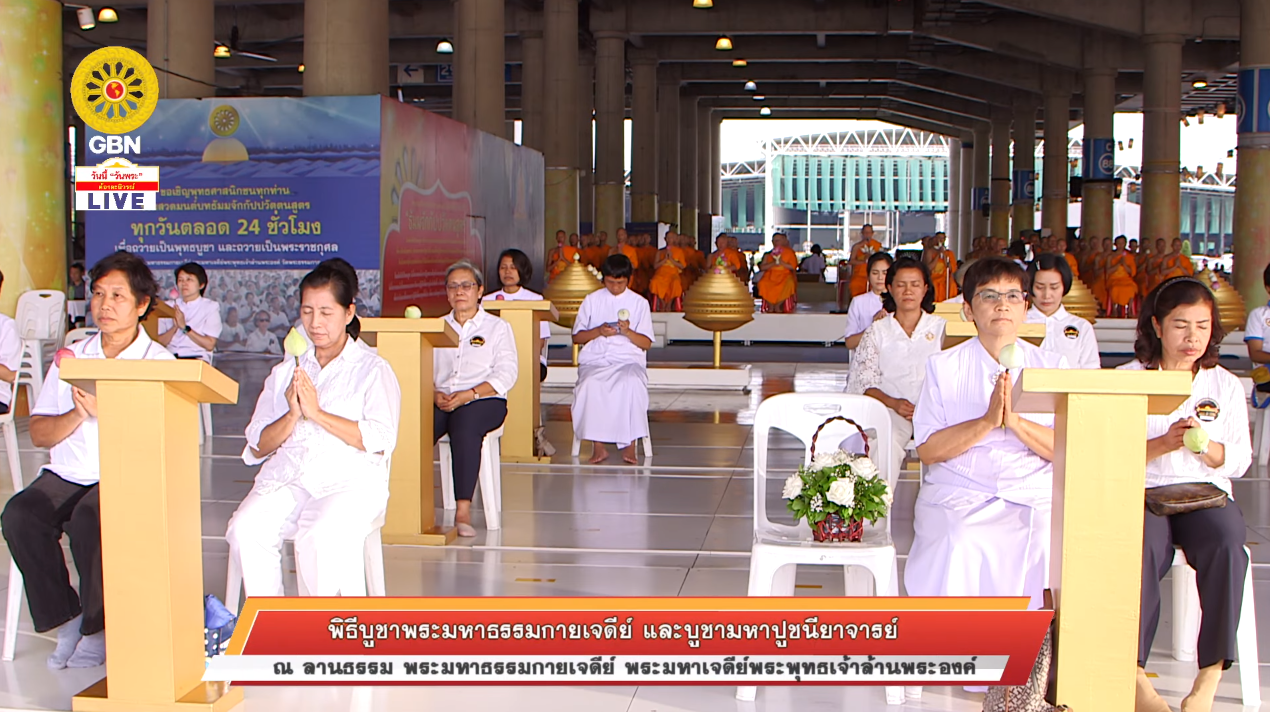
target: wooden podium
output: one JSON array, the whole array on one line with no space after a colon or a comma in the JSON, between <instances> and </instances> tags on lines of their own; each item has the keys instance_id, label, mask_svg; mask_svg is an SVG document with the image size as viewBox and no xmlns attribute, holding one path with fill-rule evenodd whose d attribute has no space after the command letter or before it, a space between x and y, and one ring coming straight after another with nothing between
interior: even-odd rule
<instances>
[{"instance_id":1,"label":"wooden podium","mask_svg":"<svg viewBox=\"0 0 1270 712\"><path fill-rule=\"evenodd\" d=\"M485 310L497 314L512 326L519 361L517 382L508 395L508 412L501 441L502 461L526 463L550 462L550 457L536 457L534 433L541 423L540 397L541 397L539 336L541 322L558 320L558 312L550 301L526 301L491 300L481 303Z\"/></svg>"},{"instance_id":2,"label":"wooden podium","mask_svg":"<svg viewBox=\"0 0 1270 712\"><path fill-rule=\"evenodd\" d=\"M457 347L460 338L444 319L369 318L361 320L362 333L375 335L378 354L390 363L397 378L401 392L401 403L397 445L393 454L390 475L390 495L382 540L385 544L445 545L456 539L456 532L438 527L435 520L433 473L433 347Z\"/></svg>"},{"instance_id":3,"label":"wooden podium","mask_svg":"<svg viewBox=\"0 0 1270 712\"><path fill-rule=\"evenodd\" d=\"M157 342L159 333L159 320L165 318L170 319L174 317L175 309L174 307L161 300L156 300L153 308L141 324L151 339Z\"/></svg>"},{"instance_id":4,"label":"wooden podium","mask_svg":"<svg viewBox=\"0 0 1270 712\"><path fill-rule=\"evenodd\" d=\"M1054 593L1057 624L1057 702L1083 712L1123 712L1134 707L1139 621L1146 453L1146 415L1171 413L1191 395L1191 377L1187 372L1147 371L1024 369L1013 390L1013 409L1020 413L1052 413L1056 415L1051 553L1049 586Z\"/></svg>"},{"instance_id":5,"label":"wooden podium","mask_svg":"<svg viewBox=\"0 0 1270 712\"><path fill-rule=\"evenodd\" d=\"M201 681L205 666L199 434L201 403L236 404L239 384L200 360L116 360L67 358L61 362L60 378L98 396L102 559L109 676L72 698L75 712L189 711L222 712L242 701L242 689Z\"/></svg>"}]
</instances>

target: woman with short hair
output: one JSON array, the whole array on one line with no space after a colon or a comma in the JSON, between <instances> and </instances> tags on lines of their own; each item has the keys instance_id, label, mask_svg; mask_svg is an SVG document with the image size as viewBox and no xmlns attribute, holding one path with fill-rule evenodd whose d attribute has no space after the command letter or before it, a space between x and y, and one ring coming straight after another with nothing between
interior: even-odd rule
<instances>
[{"instance_id":1,"label":"woman with short hair","mask_svg":"<svg viewBox=\"0 0 1270 712\"><path fill-rule=\"evenodd\" d=\"M204 360L210 362L223 328L219 304L204 296L208 283L207 272L200 264L190 262L177 267L174 271L179 298L166 302L174 311L173 319L164 318L159 320L158 341L169 349L178 358Z\"/></svg>"},{"instance_id":2,"label":"woman with short hair","mask_svg":"<svg viewBox=\"0 0 1270 712\"><path fill-rule=\"evenodd\" d=\"M852 298L848 310L845 342L848 349L856 349L865 330L874 322L886 316L882 301L882 295L885 291L887 274L894 260L889 253L879 251L868 256L866 273L868 289L861 294Z\"/></svg>"},{"instance_id":3,"label":"woman with short hair","mask_svg":"<svg viewBox=\"0 0 1270 712\"><path fill-rule=\"evenodd\" d=\"M1191 396L1170 415L1147 415L1146 474L1137 695L1137 712L1167 712L1169 708L1156 692L1143 670L1152 646L1161 610L1160 582L1172 568L1176 547L1183 549L1188 565L1195 569L1202 612L1198 642L1198 673L1191 692L1180 704L1184 712L1210 711L1222 672L1229 668L1236 655L1236 639L1249 560L1245 550L1246 522L1234 498L1231 479L1243 476L1253 461L1245 395L1238 378L1218 364L1223 333L1214 296L1207 286L1193 277L1178 277L1160 284L1143 301L1134 349L1136 359L1120 367L1125 370L1165 370L1186 372L1192 376ZM1216 496L1209 506L1169 515L1154 514L1151 507L1177 499L1167 487L1185 484L1191 497L1197 484ZM1194 449L1186 445L1187 432L1197 429L1204 430Z\"/></svg>"},{"instance_id":4,"label":"woman with short hair","mask_svg":"<svg viewBox=\"0 0 1270 712\"><path fill-rule=\"evenodd\" d=\"M532 262L524 252L514 247L503 251L498 260L498 274L503 289L484 295L482 303L492 301L542 301L545 297L528 289L524 285L532 279L533 273ZM545 318L540 324L540 333L537 342L537 350L540 355L540 381L545 380L547 373L547 342L551 337L550 322ZM625 232L621 231L618 236L624 240Z\"/></svg>"},{"instance_id":5,"label":"woman with short hair","mask_svg":"<svg viewBox=\"0 0 1270 712\"><path fill-rule=\"evenodd\" d=\"M1073 281L1069 263L1064 254L1043 253L1034 260L1028 270L1032 305L1025 320L1029 323L1045 323L1047 335L1041 345L1041 349L1064 355L1072 368L1091 369L1101 368L1101 360L1093 327L1088 321L1067 311L1062 303L1063 298L1070 291Z\"/></svg>"},{"instance_id":6,"label":"woman with short hair","mask_svg":"<svg viewBox=\"0 0 1270 712\"><path fill-rule=\"evenodd\" d=\"M437 349L434 353L434 443L448 433L450 440L456 509L456 528L460 537L474 537L477 533L471 522L471 501L478 483L483 442L487 434L503 425L507 414L507 397L518 377L518 356L511 324L482 310L483 276L477 267L467 260L462 260L448 267L445 278L446 295L453 310L444 318L459 336L458 348Z\"/></svg>"},{"instance_id":7,"label":"woman with short hair","mask_svg":"<svg viewBox=\"0 0 1270 712\"><path fill-rule=\"evenodd\" d=\"M98 482L100 478L98 405L95 396L60 379L60 357L48 370L40 396L31 411L30 434L34 447L49 448L50 461L27 487L11 497L0 515L0 524L14 562L22 573L27 601L36 632L57 631L56 648L47 661L50 669L95 667L105 663L104 612ZM158 285L148 265L140 257L121 251L102 259L91 270L90 310L98 333L69 347L70 354L62 357L81 359L170 360L175 356L151 340L140 324L158 299ZM71 586L60 540L63 533L68 534L79 578L79 593Z\"/></svg>"}]
</instances>

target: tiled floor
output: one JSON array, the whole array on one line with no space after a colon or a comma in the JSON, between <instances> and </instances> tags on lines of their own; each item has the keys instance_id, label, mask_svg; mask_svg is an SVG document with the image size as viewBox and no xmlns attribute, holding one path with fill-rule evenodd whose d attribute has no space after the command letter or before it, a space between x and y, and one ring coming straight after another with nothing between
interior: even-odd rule
<instances>
[{"instance_id":1,"label":"tiled floor","mask_svg":"<svg viewBox=\"0 0 1270 712\"><path fill-rule=\"evenodd\" d=\"M842 391L847 366L837 363L763 363L755 365L751 394L654 392L651 430L656 455L650 467L574 464L568 457L570 392L546 391L542 397L549 417L548 434L559 451L552 465L504 465L504 529L444 548L385 547L388 594L428 596L689 596L746 594L753 491L751 423L762 398L785 391ZM586 712L783 712L887 710L881 689L862 687L774 687L762 689L755 703L736 702L733 687L653 687L527 688L247 688L244 710L304 709L316 712L462 708L482 710L510 707ZM205 587L208 593L224 594L227 549L223 539L226 522L251 485L253 471L238 460L244 425L268 364L244 361L219 364L243 384L241 406L213 409L217 435L207 448L202 470ZM43 662L53 642L33 632L24 611L16 661L0 664L0 708L70 710L70 696L101 676L101 670L49 672ZM1237 498L1249 523L1248 541L1253 554L1257 604L1270 599L1270 479L1254 472L1235 484ZM1195 666L1170 659L1171 609L1167 600L1150 670L1163 694L1175 707L1188 690ZM892 529L903 564L912 538L912 508L917 489L916 474L909 472L899 483ZM968 712L981 709L980 697L956 688L927 688L921 702L908 702L902 709ZM806 566L798 571L798 595L843 595L841 571ZM769 465L780 478L797 465L802 451L790 440L775 439ZM1240 710L1237 668L1225 674L1215 710ZM22 461L29 480L47 455L32 449L23 431ZM1270 660L1270 615L1265 614L1259 635L1263 660ZM782 511L775 492L768 492L774 511ZM1263 690L1270 693L1270 675L1262 673ZM0 559L0 589L8 566Z\"/></svg>"}]
</instances>

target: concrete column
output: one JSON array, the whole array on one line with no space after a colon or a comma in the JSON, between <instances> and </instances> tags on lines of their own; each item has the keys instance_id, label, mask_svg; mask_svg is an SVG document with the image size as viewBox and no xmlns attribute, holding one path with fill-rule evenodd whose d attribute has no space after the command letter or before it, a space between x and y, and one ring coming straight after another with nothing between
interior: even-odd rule
<instances>
[{"instance_id":1,"label":"concrete column","mask_svg":"<svg viewBox=\"0 0 1270 712\"><path fill-rule=\"evenodd\" d=\"M0 312L13 315L19 295L31 289L64 289L67 283L67 216L65 165L66 129L64 108L62 3L51 0L0 0L0 15L5 21L4 49L7 57L39 57L41 62L11 60L0 63L0 85L6 88L7 100L0 103L0 122L7 128L0 136L0 174L5 176L6 189L0 192L0 213L8 218L0 222L0 262L9 274L0 304ZM105 156L83 155L82 166L100 162ZM68 63L64 72L68 78L77 66Z\"/></svg>"},{"instance_id":2,"label":"concrete column","mask_svg":"<svg viewBox=\"0 0 1270 712\"><path fill-rule=\"evenodd\" d=\"M388 0L305 0L303 57L306 70L303 75L303 88L305 96L325 96L387 94L389 89L388 20ZM202 52L205 45L199 44L192 51ZM168 22L169 28L178 23Z\"/></svg>"},{"instance_id":3,"label":"concrete column","mask_svg":"<svg viewBox=\"0 0 1270 712\"><path fill-rule=\"evenodd\" d=\"M595 137L594 133L595 85L595 54L588 50L579 50L577 95L578 96L576 129L578 133L579 199L579 219L582 224L592 223L592 232L599 234L594 227L595 219L595 188L594 157ZM610 242L614 235L609 234Z\"/></svg>"},{"instance_id":4,"label":"concrete column","mask_svg":"<svg viewBox=\"0 0 1270 712\"><path fill-rule=\"evenodd\" d=\"M605 231L615 241L617 229L625 227L625 146L624 123L626 103L625 35L617 32L596 32L595 144L596 148L595 173L595 210L598 231Z\"/></svg>"},{"instance_id":5,"label":"concrete column","mask_svg":"<svg viewBox=\"0 0 1270 712\"><path fill-rule=\"evenodd\" d=\"M1068 136L1070 113L1070 92L1064 87L1047 87L1044 99L1044 138L1042 212L1043 227L1049 229L1054 236L1066 236L1069 190L1068 171Z\"/></svg>"},{"instance_id":6,"label":"concrete column","mask_svg":"<svg viewBox=\"0 0 1270 712\"><path fill-rule=\"evenodd\" d=\"M991 204L990 233L993 238L1005 238L1009 243L1012 239L1010 224L1011 211L1010 202L1011 183L1010 178L1011 118L1008 112L1001 110L993 113L992 120L991 189L990 200Z\"/></svg>"},{"instance_id":7,"label":"concrete column","mask_svg":"<svg viewBox=\"0 0 1270 712\"><path fill-rule=\"evenodd\" d=\"M722 119L716 115L712 118L711 145L711 214L716 215L722 215L721 177L721 129Z\"/></svg>"},{"instance_id":8,"label":"concrete column","mask_svg":"<svg viewBox=\"0 0 1270 712\"><path fill-rule=\"evenodd\" d=\"M658 210L657 159L657 60L650 58L633 59L632 130L631 212L632 222L656 222Z\"/></svg>"},{"instance_id":9,"label":"concrete column","mask_svg":"<svg viewBox=\"0 0 1270 712\"><path fill-rule=\"evenodd\" d=\"M961 208L959 231L959 242L954 248L960 261L972 250L973 239L976 235L973 229L974 215L977 209L973 202L975 179L975 170L976 152L973 132L963 134L961 150L961 170L960 191L958 198Z\"/></svg>"},{"instance_id":10,"label":"concrete column","mask_svg":"<svg viewBox=\"0 0 1270 712\"><path fill-rule=\"evenodd\" d=\"M697 147L698 97L688 94L680 94L680 156L679 160L680 176L680 215L678 232L696 238L697 232L698 180L697 182L698 154Z\"/></svg>"},{"instance_id":11,"label":"concrete column","mask_svg":"<svg viewBox=\"0 0 1270 712\"><path fill-rule=\"evenodd\" d=\"M1013 228L1011 232L1011 239L1017 238L1021 230L1030 230L1034 228L1035 216L1035 153L1036 117L1037 107L1029 98L1016 103L1013 126L1014 141L1012 186L1013 190Z\"/></svg>"},{"instance_id":12,"label":"concrete column","mask_svg":"<svg viewBox=\"0 0 1270 712\"><path fill-rule=\"evenodd\" d=\"M948 190L947 213L947 227L946 232L948 240L947 245L956 253L960 254L959 246L961 237L960 231L961 217L964 206L961 199L962 181L962 152L960 139L950 138L948 142Z\"/></svg>"},{"instance_id":13,"label":"concrete column","mask_svg":"<svg viewBox=\"0 0 1270 712\"><path fill-rule=\"evenodd\" d=\"M1143 132L1142 201L1140 232L1141 239L1165 239L1167 243L1180 234L1180 142L1182 37L1178 35L1150 35L1143 38L1146 59L1143 104L1144 123Z\"/></svg>"},{"instance_id":14,"label":"concrete column","mask_svg":"<svg viewBox=\"0 0 1270 712\"><path fill-rule=\"evenodd\" d=\"M985 237L990 234L990 226L989 217L984 214L983 207L987 202L990 191L990 123L980 122L975 125L973 133L974 140L973 149L974 153L973 168L974 174L970 199L972 222L972 244L974 238Z\"/></svg>"},{"instance_id":15,"label":"concrete column","mask_svg":"<svg viewBox=\"0 0 1270 712\"><path fill-rule=\"evenodd\" d=\"M544 101L544 49L543 34L541 30L534 30L521 33L522 62L521 93L522 145L539 151L543 150L545 133L543 107Z\"/></svg>"},{"instance_id":16,"label":"concrete column","mask_svg":"<svg viewBox=\"0 0 1270 712\"><path fill-rule=\"evenodd\" d=\"M1084 70L1084 122L1081 239L1114 237L1113 230L1115 149L1114 136L1114 118L1116 70L1099 67Z\"/></svg>"},{"instance_id":17,"label":"concrete column","mask_svg":"<svg viewBox=\"0 0 1270 712\"><path fill-rule=\"evenodd\" d=\"M575 0L544 0L544 101L543 106L545 177L545 251L555 246L555 231L578 232L579 203L577 106L578 26L577 4Z\"/></svg>"},{"instance_id":18,"label":"concrete column","mask_svg":"<svg viewBox=\"0 0 1270 712\"><path fill-rule=\"evenodd\" d=\"M658 144L657 148L659 221L676 226L680 223L680 129L679 125L680 105L680 81L677 70L663 70L659 73L658 94Z\"/></svg>"},{"instance_id":19,"label":"concrete column","mask_svg":"<svg viewBox=\"0 0 1270 712\"><path fill-rule=\"evenodd\" d=\"M498 137L505 133L505 23L504 0L455 0L455 17L456 59L454 85L455 119Z\"/></svg>"},{"instance_id":20,"label":"concrete column","mask_svg":"<svg viewBox=\"0 0 1270 712\"><path fill-rule=\"evenodd\" d=\"M1270 122L1259 112L1240 114L1238 128L1238 185L1236 190L1233 221L1235 262L1234 267L1235 284L1247 305L1260 304L1265 297L1261 274L1270 258ZM1269 97L1261 100L1257 94L1261 78L1270 75L1270 0L1242 0L1241 5L1241 38L1240 97L1244 106L1264 106Z\"/></svg>"},{"instance_id":21,"label":"concrete column","mask_svg":"<svg viewBox=\"0 0 1270 712\"><path fill-rule=\"evenodd\" d=\"M215 62L211 49L214 45L214 0L148 0L146 59L155 67L159 85L159 98L203 98L215 95Z\"/></svg>"},{"instance_id":22,"label":"concrete column","mask_svg":"<svg viewBox=\"0 0 1270 712\"><path fill-rule=\"evenodd\" d=\"M698 213L698 248L708 253L714 248L706 249L711 239L710 234L713 212L713 183L712 174L718 174L717 164L712 164L714 157L712 142L714 122L712 107L701 105L698 109L697 134L697 171L698 191L697 195Z\"/></svg>"}]
</instances>

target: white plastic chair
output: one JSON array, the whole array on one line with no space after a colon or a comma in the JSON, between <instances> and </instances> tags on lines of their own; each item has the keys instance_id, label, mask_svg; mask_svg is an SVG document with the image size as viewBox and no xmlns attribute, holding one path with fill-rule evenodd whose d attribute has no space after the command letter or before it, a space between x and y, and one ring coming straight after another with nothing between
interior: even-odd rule
<instances>
[{"instance_id":1,"label":"white plastic chair","mask_svg":"<svg viewBox=\"0 0 1270 712\"><path fill-rule=\"evenodd\" d=\"M871 572L875 590L882 596L898 596L898 579L896 550L890 538L888 516L885 526L867 526L861 543L818 543L813 541L809 528L804 522L791 526L769 521L767 514L767 463L769 430L777 428L797 437L804 446L803 463L810 463L812 439L818 427L830 417L845 416L876 435L869 437L870 456L892 488L897 475L893 469L891 422L885 406L872 398L838 393L787 393L771 397L761 403L755 415L753 476L754 484L754 538L751 554L748 596L793 596L795 591L796 564L843 566L847 595L873 595L851 571L851 567L862 567ZM820 434L816 444L820 453L837 449L840 443L859 432L848 424L839 421L828 424ZM903 704L904 687L888 685L886 692L887 704ZM754 701L757 690L753 685L737 688L737 700Z\"/></svg>"},{"instance_id":2,"label":"white plastic chair","mask_svg":"<svg viewBox=\"0 0 1270 712\"><path fill-rule=\"evenodd\" d=\"M1173 584L1173 656L1177 661L1192 662L1197 659L1197 643L1202 615L1196 581L1196 572L1188 563L1182 550L1177 548L1171 569ZM1242 700L1244 707L1261 705L1259 681L1259 663L1251 554L1248 548L1243 547L1249 558L1249 565L1246 571L1239 623L1236 634L1236 644Z\"/></svg>"},{"instance_id":3,"label":"white plastic chair","mask_svg":"<svg viewBox=\"0 0 1270 712\"><path fill-rule=\"evenodd\" d=\"M1256 458L1256 464L1263 469L1261 474L1265 477L1264 469L1270 462L1270 418L1265 417L1268 409L1262 408L1254 408L1254 416L1252 421L1253 447Z\"/></svg>"},{"instance_id":4,"label":"white plastic chair","mask_svg":"<svg viewBox=\"0 0 1270 712\"><path fill-rule=\"evenodd\" d=\"M32 290L22 294L18 300L15 319L17 329L20 338L61 343L66 331L66 298L63 292L51 290Z\"/></svg>"},{"instance_id":5,"label":"white plastic chair","mask_svg":"<svg viewBox=\"0 0 1270 712\"><path fill-rule=\"evenodd\" d=\"M96 328L77 328L67 332L63 340L63 346L67 348L76 343L86 340L99 332Z\"/></svg>"},{"instance_id":6,"label":"white plastic chair","mask_svg":"<svg viewBox=\"0 0 1270 712\"><path fill-rule=\"evenodd\" d=\"M501 529L501 437L505 429L501 426L486 435L483 441L479 474L479 482L487 529L493 531ZM444 510L456 510L452 466L452 456L449 436L445 435L438 441L443 502Z\"/></svg>"},{"instance_id":7,"label":"white plastic chair","mask_svg":"<svg viewBox=\"0 0 1270 712\"><path fill-rule=\"evenodd\" d=\"M21 357L13 396L16 400L17 388L25 386L27 389L28 409L32 409L39 398L45 373L42 367L41 348L39 340L23 339Z\"/></svg>"},{"instance_id":8,"label":"white plastic chair","mask_svg":"<svg viewBox=\"0 0 1270 712\"><path fill-rule=\"evenodd\" d=\"M18 623L22 602L24 588L22 574L11 558L8 582L8 596L5 620L5 629L0 660L12 661L15 656ZM16 426L14 420L14 402L11 400L9 413L0 415L0 431L2 431L13 485L15 493L24 489L24 483L19 456ZM17 387L15 383L12 396L16 396Z\"/></svg>"},{"instance_id":9,"label":"white plastic chair","mask_svg":"<svg viewBox=\"0 0 1270 712\"><path fill-rule=\"evenodd\" d=\"M645 463L653 457L653 452L650 435L639 440L643 447ZM578 438L574 433L571 451L571 458L577 458L580 456L582 440Z\"/></svg>"}]
</instances>

